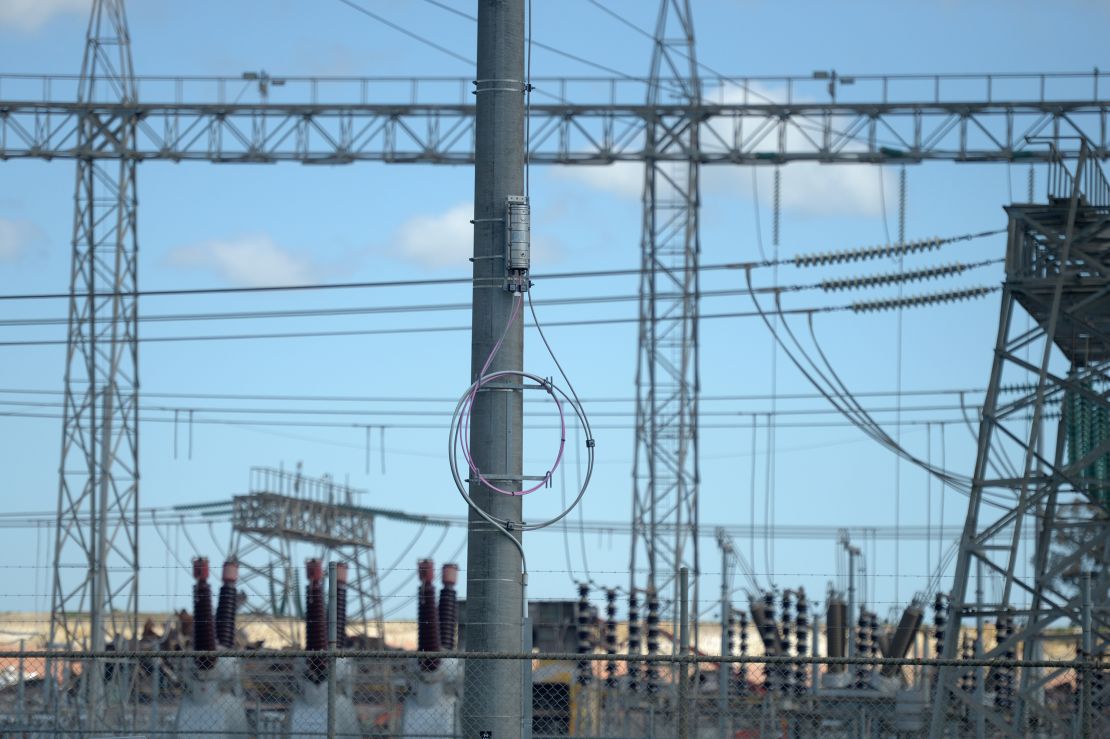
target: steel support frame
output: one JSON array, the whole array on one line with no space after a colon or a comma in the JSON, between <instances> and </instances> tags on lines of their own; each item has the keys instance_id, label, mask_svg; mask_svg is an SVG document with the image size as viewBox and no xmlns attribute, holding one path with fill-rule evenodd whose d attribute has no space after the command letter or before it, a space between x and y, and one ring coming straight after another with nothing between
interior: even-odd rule
<instances>
[{"instance_id":1,"label":"steel support frame","mask_svg":"<svg viewBox=\"0 0 1110 739\"><path fill-rule=\"evenodd\" d=\"M648 107L659 105L672 90L687 104L670 114L658 111L647 127L648 154L645 163L639 333L632 514L631 589L662 595L660 622L671 621L676 638L682 628L678 621L679 585L677 574L683 566L693 573L694 601L698 602L698 485L697 424L698 367L698 218L699 202L698 163L688 156L700 146L699 90L692 18L688 0L662 0L657 24ZM677 151L685 154L676 161L669 158Z\"/></svg>"},{"instance_id":2,"label":"steel support frame","mask_svg":"<svg viewBox=\"0 0 1110 739\"><path fill-rule=\"evenodd\" d=\"M1107 441L1073 462L1068 462L1065 432L1067 416L1066 393L1080 393L1099 408L1110 409L1110 238L1110 207L1090 204L1084 196L1080 177L1072 178L1069 199L1051 198L1049 204L1009 206L1009 242L994 360L979 429L977 457L964 532L961 538L952 594L952 632L957 634L964 618L1015 616L1014 635L983 649L983 658L1001 657L1012 651L1022 659L1040 658L1047 628L1079 624L1081 599L1076 584L1068 581L1081 569L1095 569L1096 630L1103 649L1110 622L1104 610L1110 585L1110 523L1106 509L1087 494L1093 481L1082 478L1082 470L1110 451ZM930 736L944 736L954 703L964 702L970 710L984 714L996 734L1021 736L1035 725L1056 732L1067 730L1042 707L1046 678L1033 669L1022 669L1018 675L1013 712L990 710L954 687L959 667L940 669ZM973 599L968 588L975 565L1002 581L989 602ZM958 639L945 640L944 658L955 658ZM1031 316L1030 328L1020 328L1015 316L1020 308ZM1076 172L1083 172L1088 149L1083 144ZM1029 548L1033 550L1031 571L1023 571ZM1055 415L1055 435L1045 435Z\"/></svg>"},{"instance_id":3,"label":"steel support frame","mask_svg":"<svg viewBox=\"0 0 1110 739\"><path fill-rule=\"evenodd\" d=\"M234 497L232 554L240 560L242 588L256 597L247 601L248 612L272 615L275 596L289 609L291 617L301 614L297 572L302 563L293 560L294 544L301 543L320 548L314 555L326 561L333 559L349 563L351 570L348 588L355 597L349 602L355 608L349 623L358 624L367 637L374 636L384 639L384 618L377 566L373 514L354 506L308 499L264 491ZM297 641L298 623L283 634L291 641ZM266 562L257 562L254 552L263 551L268 558Z\"/></svg>"},{"instance_id":4,"label":"steel support frame","mask_svg":"<svg viewBox=\"0 0 1110 739\"><path fill-rule=\"evenodd\" d=\"M670 161L722 165L769 165L803 161L830 163L906 164L927 161L1042 163L1052 161L1052 153L1029 138L1053 140L1058 150L1074 152L1077 137L1093 140L1092 156L1110 158L1110 100L827 103L696 102L658 98L651 104L603 103L532 103L529 145L530 161L537 164L606 165L616 162ZM79 135L82 120L94 126L111 126L112 120L127 119L138 121L129 155L141 160L265 163L288 161L315 164L346 164L361 161L465 165L474 164L474 105L450 102L380 104L275 102L192 103L152 99L125 102L0 99L0 158L117 158L116 149L96 145ZM703 83L666 68L666 96ZM691 149L683 127L669 129L665 123L687 120L699 120L700 141Z\"/></svg>"},{"instance_id":5,"label":"steel support frame","mask_svg":"<svg viewBox=\"0 0 1110 739\"><path fill-rule=\"evenodd\" d=\"M136 101L127 25L122 0L95 0L90 18L78 97L85 106L108 105L114 112L101 116L89 110L75 116L73 134L81 152L102 152L107 156L77 156L69 315L50 632L50 645L99 651L118 638L138 637L139 538L138 399L136 184L136 162L131 156L136 138L136 118L125 109ZM94 730L109 711L124 712L127 707L110 699L106 676L96 669L82 685L87 708L81 720ZM134 671L120 669L114 672L113 681L130 680ZM125 689L111 692L119 697L128 694Z\"/></svg>"}]
</instances>

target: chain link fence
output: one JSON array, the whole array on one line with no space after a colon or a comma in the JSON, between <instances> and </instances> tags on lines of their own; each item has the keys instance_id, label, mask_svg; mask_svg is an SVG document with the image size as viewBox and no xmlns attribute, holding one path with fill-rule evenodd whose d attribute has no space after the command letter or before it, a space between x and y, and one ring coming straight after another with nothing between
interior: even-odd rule
<instances>
[{"instance_id":1,"label":"chain link fence","mask_svg":"<svg viewBox=\"0 0 1110 739\"><path fill-rule=\"evenodd\" d=\"M268 738L304 736L470 738L577 736L611 739L642 737L928 737L935 716L940 736L1110 736L1110 694L1107 664L1101 661L1007 661L856 658L648 657L602 654L489 654L340 651L332 652L229 650L220 652L7 652L0 655L0 732L5 736L239 736ZM512 694L494 694L489 687L497 670L514 675ZM949 669L949 693L934 710L938 672Z\"/></svg>"}]
</instances>

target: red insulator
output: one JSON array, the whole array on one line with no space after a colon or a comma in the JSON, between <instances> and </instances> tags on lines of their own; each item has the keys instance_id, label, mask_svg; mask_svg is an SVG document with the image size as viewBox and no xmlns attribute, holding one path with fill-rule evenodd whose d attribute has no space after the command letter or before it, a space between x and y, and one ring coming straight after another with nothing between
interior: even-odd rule
<instances>
[{"instance_id":1,"label":"red insulator","mask_svg":"<svg viewBox=\"0 0 1110 739\"><path fill-rule=\"evenodd\" d=\"M336 566L336 579L337 583L336 598L336 632L337 644L340 648L346 645L347 615L348 566L346 562L339 562Z\"/></svg>"},{"instance_id":2,"label":"red insulator","mask_svg":"<svg viewBox=\"0 0 1110 739\"><path fill-rule=\"evenodd\" d=\"M306 573L308 580L306 591L306 650L323 651L327 646L327 634L326 607L323 586L323 568L320 560L312 559L306 562ZM317 684L327 678L327 662L325 657L307 657L306 662L306 678Z\"/></svg>"},{"instance_id":3,"label":"red insulator","mask_svg":"<svg viewBox=\"0 0 1110 739\"><path fill-rule=\"evenodd\" d=\"M443 587L440 592L438 606L439 638L441 648L448 651L455 649L456 645L456 634L458 619L458 613L457 594L455 588L458 576L458 564L449 563L444 565L442 569L442 579Z\"/></svg>"},{"instance_id":4,"label":"red insulator","mask_svg":"<svg viewBox=\"0 0 1110 739\"><path fill-rule=\"evenodd\" d=\"M234 648L236 626L237 593L236 586L238 575L238 562L232 558L224 563L222 571L222 584L219 595L215 618L216 635L218 643L225 648Z\"/></svg>"},{"instance_id":5,"label":"red insulator","mask_svg":"<svg viewBox=\"0 0 1110 739\"><path fill-rule=\"evenodd\" d=\"M439 626L434 582L434 564L432 560L427 559L418 561L418 575L420 582L418 589L418 652L440 652ZM438 667L439 661L435 659L420 659L420 668L427 672L435 671Z\"/></svg>"},{"instance_id":6,"label":"red insulator","mask_svg":"<svg viewBox=\"0 0 1110 739\"><path fill-rule=\"evenodd\" d=\"M207 579L209 572L208 559L199 557L193 560L193 571L194 579L193 648L198 651L215 651L216 645L215 626L212 607L212 594ZM211 670L217 660L213 657L194 657L194 663L198 670Z\"/></svg>"}]
</instances>

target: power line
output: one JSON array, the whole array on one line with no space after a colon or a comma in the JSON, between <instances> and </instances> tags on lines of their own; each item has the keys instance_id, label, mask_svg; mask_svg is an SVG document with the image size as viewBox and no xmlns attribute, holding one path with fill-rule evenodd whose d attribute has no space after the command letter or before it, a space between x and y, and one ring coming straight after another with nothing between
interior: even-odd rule
<instances>
[{"instance_id":1,"label":"power line","mask_svg":"<svg viewBox=\"0 0 1110 739\"><path fill-rule=\"evenodd\" d=\"M254 333L140 337L136 339L101 339L98 343L109 344L115 341L131 342L132 340L147 344L210 341L233 341L308 338L329 338L378 335L459 332L472 330L470 326L418 326L393 328L267 333ZM730 312L700 315L698 320L707 320L760 317L771 315L812 315L816 313L858 312L880 310L884 307L871 302L856 302L848 305L740 312ZM930 296L916 296L912 307L927 307L951 300L960 300L985 297L1000 288L984 286L965 290L940 293ZM640 317L571 320L547 322L546 327L595 326L641 323ZM68 346L68 339L32 339L0 342L0 347ZM655 321L682 321L681 317L659 317ZM531 328L533 323L524 323Z\"/></svg>"},{"instance_id":2,"label":"power line","mask_svg":"<svg viewBox=\"0 0 1110 739\"><path fill-rule=\"evenodd\" d=\"M643 81L642 77L633 76L616 69L555 47L534 39L529 35L528 42L532 45L568 59L628 80ZM429 4L458 16L474 22L478 21L477 17L463 11L453 8L438 0L423 0Z\"/></svg>"},{"instance_id":3,"label":"power line","mask_svg":"<svg viewBox=\"0 0 1110 739\"><path fill-rule=\"evenodd\" d=\"M273 310L141 315L137 320L142 323L193 321L358 316L365 315L469 310L473 305L469 302L421 304ZM854 278L827 280L816 283L754 288L756 293L775 293L820 290L828 292L877 287L903 282L956 276L973 269L1000 263L1000 258L969 264L958 263L901 273L880 274ZM534 301L538 306L565 306L640 301L639 294L595 295L545 299ZM0 320L0 327L12 327L68 325L68 317L49 318L20 318ZM699 298L733 297L750 295L751 291L745 288L724 289L699 291ZM678 298L678 293L664 293L659 297ZM859 308L864 310L877 308Z\"/></svg>"},{"instance_id":4,"label":"power line","mask_svg":"<svg viewBox=\"0 0 1110 739\"><path fill-rule=\"evenodd\" d=\"M183 288L136 291L128 294L137 297L158 297L175 296L355 289L399 288L420 286L465 285L501 289L503 281L460 276L458 277L397 280L209 288ZM867 247L811 254L779 260L765 260L749 262L731 262L700 265L695 268L699 272L760 269L781 266L807 267L830 263L844 263L871 259L878 254L888 255L898 245L886 245L881 247ZM551 280L641 275L641 268L616 269L567 272L531 275L536 280ZM86 299L90 297L113 297L115 292L88 293L60 293L32 293L0 295L0 300L13 300ZM1003 234L1004 230L986 230L977 232L927 240L928 244L938 246ZM671 274L681 274L686 270L673 270ZM909 242L913 244L927 242Z\"/></svg>"},{"instance_id":5,"label":"power line","mask_svg":"<svg viewBox=\"0 0 1110 739\"><path fill-rule=\"evenodd\" d=\"M384 428L392 430L430 430L443 431L444 423L402 423L372 419L362 422L340 422L293 420L222 418L208 418L198 415L190 422L197 425L231 426L236 427L264 426L302 428L365 429L367 425L376 428ZM815 429L820 428L858 428L857 424L845 421L805 421L799 422L776 423L775 428ZM960 425L965 423L964 418L935 418L931 419L905 419L897 425L909 427L925 426ZM17 411L0 411L0 418L59 420L63 418L61 414ZM699 428L713 430L742 430L751 428L751 424L738 421L734 423L699 424ZM591 428L612 431L631 431L636 427L630 423L609 423L605 424L592 424ZM141 423L186 424L190 421L177 421L170 415L166 417L147 416L138 418ZM532 426L529 430L559 430L564 427L554 424ZM757 419L767 414L753 413ZM757 422L757 428L765 428L765 424ZM894 426L892 422L885 426Z\"/></svg>"},{"instance_id":6,"label":"power line","mask_svg":"<svg viewBox=\"0 0 1110 739\"><path fill-rule=\"evenodd\" d=\"M381 16L350 0L337 0L343 4L372 19L424 44L471 66L475 66L475 61L459 54L427 38L407 29L400 25Z\"/></svg>"},{"instance_id":7,"label":"power line","mask_svg":"<svg viewBox=\"0 0 1110 739\"><path fill-rule=\"evenodd\" d=\"M424 396L370 396L282 394L212 393L184 392L160 392L142 391L142 398L176 398L230 400L265 400L319 402L407 402L426 403L433 402L456 403L458 398L444 396L440 397ZM902 396L922 396L969 395L985 393L985 388L969 388L965 389L921 389L900 391ZM699 402L726 401L756 401L767 400L772 396L765 394L739 394L735 395L699 395ZM65 390L17 388L0 388L0 394L41 395L65 395ZM583 403L632 403L636 401L635 397L603 396L582 398ZM826 397L818 393L780 393L775 396L780 400L821 399ZM899 392L892 390L853 392L854 397L890 398L899 396ZM524 402L533 402L526 398Z\"/></svg>"}]
</instances>

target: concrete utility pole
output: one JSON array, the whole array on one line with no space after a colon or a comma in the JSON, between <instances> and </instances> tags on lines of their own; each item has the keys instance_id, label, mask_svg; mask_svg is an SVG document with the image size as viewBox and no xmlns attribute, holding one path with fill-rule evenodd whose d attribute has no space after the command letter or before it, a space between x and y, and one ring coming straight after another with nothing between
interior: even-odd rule
<instances>
[{"instance_id":1,"label":"concrete utility pole","mask_svg":"<svg viewBox=\"0 0 1110 739\"><path fill-rule=\"evenodd\" d=\"M474 276L472 326L472 379L476 379L510 317L515 295L504 289L507 199L524 195L524 0L479 0L478 9L475 146ZM522 645L523 589L520 552L508 536L471 510L469 514L466 621L466 650L470 652L517 652ZM504 378L488 385L477 395L471 419L470 446L475 464L494 485L519 490L522 484L523 395L518 378ZM462 712L463 733L467 737L489 736L498 739L522 735L522 684L520 666L512 661L472 661L466 670ZM468 491L474 502L495 519L521 521L522 499L497 493L472 480ZM518 318L486 373L523 369L523 320Z\"/></svg>"}]
</instances>

